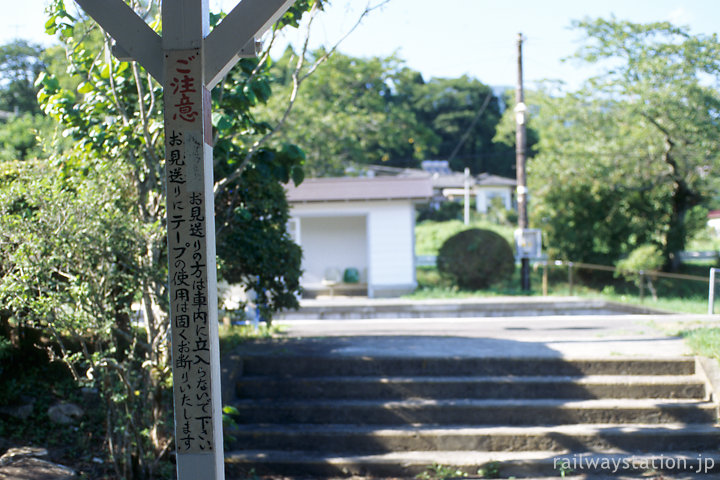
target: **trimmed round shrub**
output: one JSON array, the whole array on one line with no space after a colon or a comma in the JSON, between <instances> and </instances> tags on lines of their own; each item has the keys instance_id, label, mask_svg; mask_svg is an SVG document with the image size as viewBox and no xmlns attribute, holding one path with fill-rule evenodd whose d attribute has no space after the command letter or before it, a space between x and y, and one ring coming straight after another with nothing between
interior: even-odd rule
<instances>
[{"instance_id":1,"label":"trimmed round shrub","mask_svg":"<svg viewBox=\"0 0 720 480\"><path fill-rule=\"evenodd\" d=\"M447 239L440 248L437 258L437 267L440 273L451 278L459 288L469 290L485 289L494 284L509 279L515 269L515 261L512 248L505 238L490 230L478 229L470 229L461 232Z\"/></svg>"}]
</instances>

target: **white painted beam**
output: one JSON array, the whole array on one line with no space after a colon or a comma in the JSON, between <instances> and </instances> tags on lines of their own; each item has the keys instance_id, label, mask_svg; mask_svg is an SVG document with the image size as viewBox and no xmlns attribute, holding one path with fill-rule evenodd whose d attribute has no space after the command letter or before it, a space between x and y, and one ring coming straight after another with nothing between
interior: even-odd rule
<instances>
[{"instance_id":1,"label":"white painted beam","mask_svg":"<svg viewBox=\"0 0 720 480\"><path fill-rule=\"evenodd\" d=\"M201 49L203 40L209 32L209 13L208 0L162 0L162 22L163 26L162 39L163 50L174 50Z\"/></svg>"},{"instance_id":2,"label":"white painted beam","mask_svg":"<svg viewBox=\"0 0 720 480\"><path fill-rule=\"evenodd\" d=\"M161 37L155 32L122 0L75 0L83 9L89 15L107 32L114 38L121 51L134 59L150 73L158 82L163 83L164 75L164 63Z\"/></svg>"},{"instance_id":3,"label":"white painted beam","mask_svg":"<svg viewBox=\"0 0 720 480\"><path fill-rule=\"evenodd\" d=\"M204 76L208 89L212 89L242 56L253 56L255 38L259 37L277 21L294 2L294 0L242 0L205 39L204 49L205 53Z\"/></svg>"}]
</instances>

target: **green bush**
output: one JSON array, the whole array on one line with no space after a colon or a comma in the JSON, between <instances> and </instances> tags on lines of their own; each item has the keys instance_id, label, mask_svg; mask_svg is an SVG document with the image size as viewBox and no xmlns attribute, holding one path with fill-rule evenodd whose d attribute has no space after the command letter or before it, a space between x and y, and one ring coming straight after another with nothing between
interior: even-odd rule
<instances>
[{"instance_id":1,"label":"green bush","mask_svg":"<svg viewBox=\"0 0 720 480\"><path fill-rule=\"evenodd\" d=\"M627 279L637 281L640 277L639 271L643 271L647 273L658 270L663 266L664 260L662 252L658 246L650 244L644 244L633 250L628 257L617 262L616 265L617 271L615 277L623 276Z\"/></svg>"},{"instance_id":2,"label":"green bush","mask_svg":"<svg viewBox=\"0 0 720 480\"><path fill-rule=\"evenodd\" d=\"M463 203L447 201L449 202L444 202L437 208L430 205L425 205L419 208L417 222L430 221L440 222L452 220L461 220L463 217L463 207L464 209Z\"/></svg>"},{"instance_id":3,"label":"green bush","mask_svg":"<svg viewBox=\"0 0 720 480\"><path fill-rule=\"evenodd\" d=\"M440 249L437 259L437 268L442 274L452 278L459 288L472 290L483 289L501 281L508 279L514 271L515 263L512 247L502 236L490 230L476 229L471 229L460 232L446 240Z\"/></svg>"}]
</instances>

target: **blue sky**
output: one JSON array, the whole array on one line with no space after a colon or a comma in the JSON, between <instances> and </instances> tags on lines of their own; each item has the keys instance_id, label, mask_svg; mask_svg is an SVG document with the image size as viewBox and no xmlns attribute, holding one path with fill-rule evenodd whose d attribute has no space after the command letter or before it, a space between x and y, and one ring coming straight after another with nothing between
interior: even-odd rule
<instances>
[{"instance_id":1,"label":"blue sky","mask_svg":"<svg viewBox=\"0 0 720 480\"><path fill-rule=\"evenodd\" d=\"M720 3L716 0L606 0L602 1L562 0L391 0L386 6L370 15L363 23L341 46L340 50L355 56L385 56L396 53L407 62L408 66L423 73L425 77L454 77L467 74L493 86L514 85L516 76L516 36L521 31L526 39L524 46L524 68L527 87L542 79L564 79L571 86L576 85L591 72L561 59L573 53L578 46L578 33L568 28L572 20L587 17L614 17L639 22L670 20L677 24L690 26L692 32L709 34L720 31ZM4 13L0 18L0 42L4 43L15 37L29 38L44 43L52 41L43 34L45 0L5 0ZM366 4L367 0L334 0L329 8L318 20L313 31L314 45L333 42L354 23L354 19ZM234 0L210 0L211 8L232 8ZM297 34L287 34L284 42L298 42Z\"/></svg>"}]
</instances>

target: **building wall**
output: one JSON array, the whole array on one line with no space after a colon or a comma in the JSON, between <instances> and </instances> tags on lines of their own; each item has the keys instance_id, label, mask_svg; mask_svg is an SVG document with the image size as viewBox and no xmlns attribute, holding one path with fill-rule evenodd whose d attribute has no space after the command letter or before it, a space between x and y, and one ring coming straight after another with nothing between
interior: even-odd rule
<instances>
[{"instance_id":1,"label":"building wall","mask_svg":"<svg viewBox=\"0 0 720 480\"><path fill-rule=\"evenodd\" d=\"M300 222L300 242L305 254L302 266L307 272L303 278L303 284L308 287L320 281L316 276L327 268L342 262L350 266L357 266L347 262L359 263L363 250L361 243L365 245L366 268L360 268L362 281L367 281L369 296L393 296L411 292L416 286L414 258L414 238L415 208L410 200L400 201L379 201L335 202L296 204L291 206L291 215ZM365 233L361 228L359 219L365 220Z\"/></svg>"},{"instance_id":2,"label":"building wall","mask_svg":"<svg viewBox=\"0 0 720 480\"><path fill-rule=\"evenodd\" d=\"M511 189L507 187L484 187L476 186L476 208L479 213L487 213L492 199L498 197L502 198L505 209L512 209L512 200Z\"/></svg>"},{"instance_id":3,"label":"building wall","mask_svg":"<svg viewBox=\"0 0 720 480\"><path fill-rule=\"evenodd\" d=\"M360 282L365 282L368 263L367 256L367 221L365 215L339 217L335 216L310 217L302 218L300 222L300 237L303 250L303 283L312 284L320 284L324 278L330 277L328 269L338 270L341 279L345 269L351 267L357 268L361 274Z\"/></svg>"}]
</instances>

